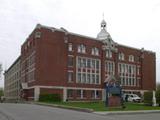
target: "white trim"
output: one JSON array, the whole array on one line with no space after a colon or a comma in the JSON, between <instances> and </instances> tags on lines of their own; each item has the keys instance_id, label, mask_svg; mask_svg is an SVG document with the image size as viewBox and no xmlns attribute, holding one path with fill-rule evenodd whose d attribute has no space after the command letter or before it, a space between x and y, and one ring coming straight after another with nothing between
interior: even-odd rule
<instances>
[{"instance_id":1,"label":"white trim","mask_svg":"<svg viewBox=\"0 0 160 120\"><path fill-rule=\"evenodd\" d=\"M63 102L66 102L67 98L67 90L65 86L63 89Z\"/></svg>"},{"instance_id":2,"label":"white trim","mask_svg":"<svg viewBox=\"0 0 160 120\"><path fill-rule=\"evenodd\" d=\"M39 99L40 91L40 87L36 86L35 85L34 92L34 101L38 101Z\"/></svg>"},{"instance_id":3,"label":"white trim","mask_svg":"<svg viewBox=\"0 0 160 120\"><path fill-rule=\"evenodd\" d=\"M81 88L80 98L83 99L84 98L83 93L84 92Z\"/></svg>"},{"instance_id":4,"label":"white trim","mask_svg":"<svg viewBox=\"0 0 160 120\"><path fill-rule=\"evenodd\" d=\"M74 55L70 55L70 54L67 56L74 57Z\"/></svg>"},{"instance_id":5,"label":"white trim","mask_svg":"<svg viewBox=\"0 0 160 120\"><path fill-rule=\"evenodd\" d=\"M96 91L98 90L94 90L94 96L95 100L97 98Z\"/></svg>"},{"instance_id":6,"label":"white trim","mask_svg":"<svg viewBox=\"0 0 160 120\"><path fill-rule=\"evenodd\" d=\"M146 92L150 90L134 90L126 89L122 89L122 91L133 92L143 92L141 91Z\"/></svg>"},{"instance_id":7,"label":"white trim","mask_svg":"<svg viewBox=\"0 0 160 120\"><path fill-rule=\"evenodd\" d=\"M82 89L83 90L104 90L101 88L90 88L76 87L71 87L57 86L38 86L40 85L36 86L28 87L28 89L32 89L36 87L43 88L57 89L65 89L63 88L69 89L78 90Z\"/></svg>"}]
</instances>

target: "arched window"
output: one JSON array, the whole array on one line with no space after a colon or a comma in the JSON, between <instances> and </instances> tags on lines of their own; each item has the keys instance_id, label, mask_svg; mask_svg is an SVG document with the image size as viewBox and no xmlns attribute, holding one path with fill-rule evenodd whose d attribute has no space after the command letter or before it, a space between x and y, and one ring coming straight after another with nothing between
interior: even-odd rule
<instances>
[{"instance_id":1,"label":"arched window","mask_svg":"<svg viewBox=\"0 0 160 120\"><path fill-rule=\"evenodd\" d=\"M86 49L85 45L81 44L82 45L78 45L78 52L81 53L86 53Z\"/></svg>"},{"instance_id":2,"label":"arched window","mask_svg":"<svg viewBox=\"0 0 160 120\"><path fill-rule=\"evenodd\" d=\"M93 48L92 49L91 54L93 55L97 55L98 57L99 53L99 49L95 47Z\"/></svg>"},{"instance_id":3,"label":"arched window","mask_svg":"<svg viewBox=\"0 0 160 120\"><path fill-rule=\"evenodd\" d=\"M124 53L120 52L122 53L119 53L119 57L118 55L119 60L124 60L125 58Z\"/></svg>"},{"instance_id":4,"label":"arched window","mask_svg":"<svg viewBox=\"0 0 160 120\"><path fill-rule=\"evenodd\" d=\"M112 52L110 50L106 50L106 57L108 58L112 58Z\"/></svg>"},{"instance_id":5,"label":"arched window","mask_svg":"<svg viewBox=\"0 0 160 120\"><path fill-rule=\"evenodd\" d=\"M134 56L133 55L129 55L129 62L134 62Z\"/></svg>"},{"instance_id":6,"label":"arched window","mask_svg":"<svg viewBox=\"0 0 160 120\"><path fill-rule=\"evenodd\" d=\"M68 46L68 51L73 51L73 47L72 43L69 43Z\"/></svg>"}]
</instances>

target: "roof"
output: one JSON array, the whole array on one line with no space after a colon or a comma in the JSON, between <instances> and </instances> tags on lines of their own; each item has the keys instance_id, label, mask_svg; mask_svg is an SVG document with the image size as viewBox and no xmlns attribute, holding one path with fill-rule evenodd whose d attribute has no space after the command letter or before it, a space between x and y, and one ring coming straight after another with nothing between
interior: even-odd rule
<instances>
[{"instance_id":1,"label":"roof","mask_svg":"<svg viewBox=\"0 0 160 120\"><path fill-rule=\"evenodd\" d=\"M40 27L47 29L52 30L50 31L54 31L65 32L63 33L68 34L81 37L94 40L101 42L99 39L92 37L84 35L78 34L79 33L70 32L64 28L62 26L60 29L58 28L48 26L39 24L38 25L37 23L36 28L42 28ZM117 45L124 47L125 47L137 50L142 50L142 49L147 52L154 53L155 53L155 52L147 50L144 50L144 48L139 49L141 48L137 48L125 45L117 43ZM109 34L108 31L107 33Z\"/></svg>"},{"instance_id":2,"label":"roof","mask_svg":"<svg viewBox=\"0 0 160 120\"><path fill-rule=\"evenodd\" d=\"M6 69L4 74L8 72L20 59L21 56L18 56L18 57L13 63L7 70Z\"/></svg>"}]
</instances>

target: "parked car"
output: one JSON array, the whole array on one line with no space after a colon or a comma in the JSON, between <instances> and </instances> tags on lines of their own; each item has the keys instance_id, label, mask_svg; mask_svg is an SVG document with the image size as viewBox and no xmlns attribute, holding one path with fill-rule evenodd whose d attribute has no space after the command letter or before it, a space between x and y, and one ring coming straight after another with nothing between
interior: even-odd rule
<instances>
[{"instance_id":1,"label":"parked car","mask_svg":"<svg viewBox=\"0 0 160 120\"><path fill-rule=\"evenodd\" d=\"M123 96L123 100L127 102L141 102L141 98L136 94L124 94Z\"/></svg>"}]
</instances>

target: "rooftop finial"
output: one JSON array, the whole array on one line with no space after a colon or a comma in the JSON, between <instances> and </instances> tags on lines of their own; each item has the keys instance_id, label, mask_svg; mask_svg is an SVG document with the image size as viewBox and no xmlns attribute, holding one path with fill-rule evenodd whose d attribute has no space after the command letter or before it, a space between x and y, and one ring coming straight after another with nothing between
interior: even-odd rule
<instances>
[{"instance_id":1,"label":"rooftop finial","mask_svg":"<svg viewBox=\"0 0 160 120\"><path fill-rule=\"evenodd\" d=\"M104 19L104 11L102 15L103 17L103 21Z\"/></svg>"}]
</instances>

